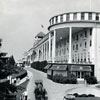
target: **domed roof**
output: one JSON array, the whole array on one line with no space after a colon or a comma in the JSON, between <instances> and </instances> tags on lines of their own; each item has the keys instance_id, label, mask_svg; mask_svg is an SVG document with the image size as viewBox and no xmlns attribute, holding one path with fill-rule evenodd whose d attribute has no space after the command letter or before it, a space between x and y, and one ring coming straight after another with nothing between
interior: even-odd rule
<instances>
[{"instance_id":1,"label":"domed roof","mask_svg":"<svg viewBox=\"0 0 100 100\"><path fill-rule=\"evenodd\" d=\"M37 38L43 38L45 35L45 33L41 32L39 32L35 37L35 38L39 37Z\"/></svg>"}]
</instances>

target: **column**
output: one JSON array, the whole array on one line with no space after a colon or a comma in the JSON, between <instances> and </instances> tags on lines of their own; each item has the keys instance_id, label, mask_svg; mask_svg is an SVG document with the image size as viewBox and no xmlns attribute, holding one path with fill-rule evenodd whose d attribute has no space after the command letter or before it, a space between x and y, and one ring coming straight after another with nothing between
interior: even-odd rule
<instances>
[{"instance_id":1,"label":"column","mask_svg":"<svg viewBox=\"0 0 100 100\"><path fill-rule=\"evenodd\" d=\"M49 33L49 61L51 61L51 33Z\"/></svg>"},{"instance_id":2,"label":"column","mask_svg":"<svg viewBox=\"0 0 100 100\"><path fill-rule=\"evenodd\" d=\"M71 63L72 61L72 27L69 27L69 58L68 63Z\"/></svg>"},{"instance_id":3,"label":"column","mask_svg":"<svg viewBox=\"0 0 100 100\"><path fill-rule=\"evenodd\" d=\"M54 34L53 41L53 49L52 56L53 56L52 59L53 64L55 62L56 50L56 30L54 30Z\"/></svg>"},{"instance_id":4,"label":"column","mask_svg":"<svg viewBox=\"0 0 100 100\"><path fill-rule=\"evenodd\" d=\"M95 50L96 40L95 42L96 38L96 28L92 28L92 48L91 53L92 51L91 59L93 63L94 65L95 63Z\"/></svg>"}]
</instances>

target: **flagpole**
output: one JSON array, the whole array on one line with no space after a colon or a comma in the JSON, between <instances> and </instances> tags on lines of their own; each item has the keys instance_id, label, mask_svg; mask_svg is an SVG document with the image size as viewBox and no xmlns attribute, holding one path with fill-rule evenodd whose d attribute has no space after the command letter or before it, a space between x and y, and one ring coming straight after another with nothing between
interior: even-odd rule
<instances>
[{"instance_id":1,"label":"flagpole","mask_svg":"<svg viewBox=\"0 0 100 100\"><path fill-rule=\"evenodd\" d=\"M91 8L92 0L89 0L89 4L90 10L91 12Z\"/></svg>"}]
</instances>

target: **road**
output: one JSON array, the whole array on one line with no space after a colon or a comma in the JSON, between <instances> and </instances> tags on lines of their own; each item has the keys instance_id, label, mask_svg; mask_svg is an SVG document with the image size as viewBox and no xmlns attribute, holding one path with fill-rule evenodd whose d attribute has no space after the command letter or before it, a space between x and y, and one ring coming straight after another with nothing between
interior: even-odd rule
<instances>
[{"instance_id":1,"label":"road","mask_svg":"<svg viewBox=\"0 0 100 100\"><path fill-rule=\"evenodd\" d=\"M34 81L38 79L42 79L43 81L44 89L45 87L48 93L48 100L63 100L64 95L67 93L88 93L90 90L90 93L96 94L98 96L99 96L98 94L100 94L100 90L96 89L92 86L87 86L83 84L59 84L52 81L48 79L47 78L46 73L41 72L31 68L26 68L26 70L30 72L31 76L29 83L27 87L28 95L30 100L35 100L34 98L34 94L33 90L34 92L34 88L35 86Z\"/></svg>"}]
</instances>

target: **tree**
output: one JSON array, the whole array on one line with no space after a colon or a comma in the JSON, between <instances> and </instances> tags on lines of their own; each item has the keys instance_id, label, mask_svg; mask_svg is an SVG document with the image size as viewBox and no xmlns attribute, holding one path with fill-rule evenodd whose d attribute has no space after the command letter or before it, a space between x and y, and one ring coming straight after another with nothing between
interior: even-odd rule
<instances>
[{"instance_id":1,"label":"tree","mask_svg":"<svg viewBox=\"0 0 100 100\"><path fill-rule=\"evenodd\" d=\"M8 64L11 65L15 65L15 60L13 56L11 56L8 61Z\"/></svg>"},{"instance_id":2,"label":"tree","mask_svg":"<svg viewBox=\"0 0 100 100\"><path fill-rule=\"evenodd\" d=\"M1 44L2 40L0 37L0 47L2 46L2 42Z\"/></svg>"}]
</instances>

